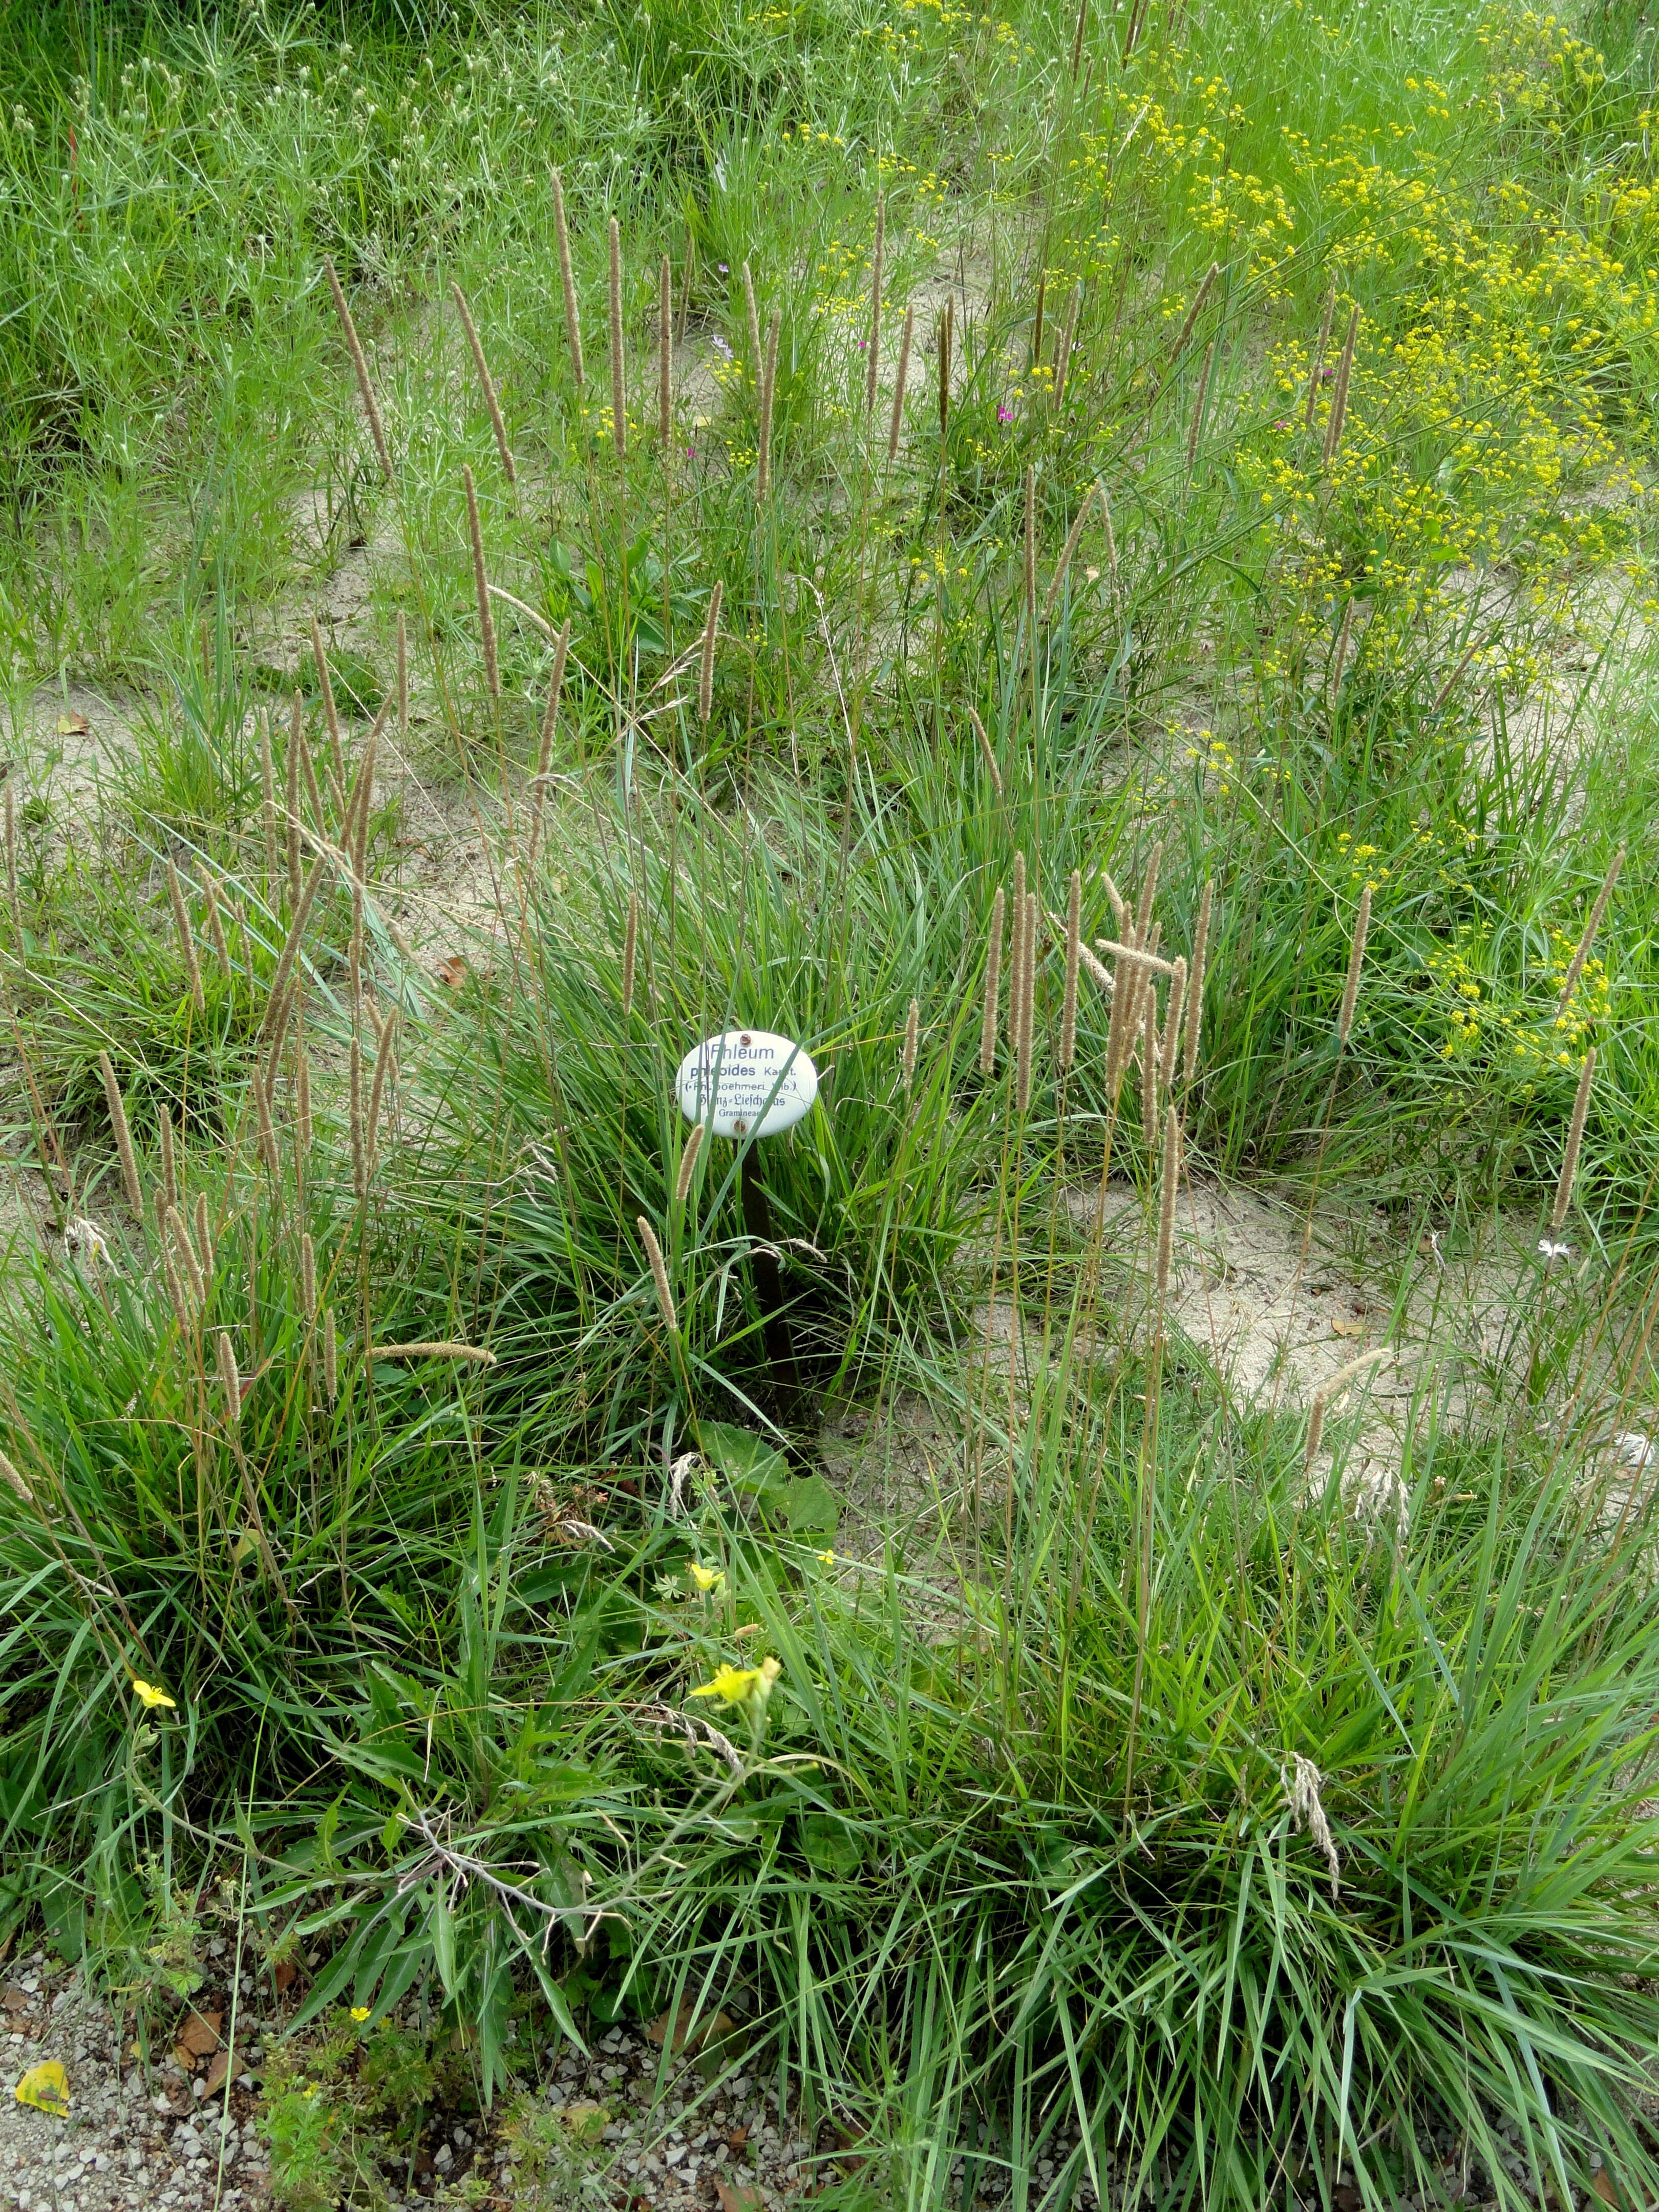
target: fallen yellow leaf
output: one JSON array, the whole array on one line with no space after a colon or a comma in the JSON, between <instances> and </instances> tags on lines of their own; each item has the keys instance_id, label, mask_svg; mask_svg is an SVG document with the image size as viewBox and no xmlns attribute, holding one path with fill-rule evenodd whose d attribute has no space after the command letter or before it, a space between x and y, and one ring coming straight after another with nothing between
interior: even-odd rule
<instances>
[{"instance_id":1,"label":"fallen yellow leaf","mask_svg":"<svg viewBox=\"0 0 1659 2212\"><path fill-rule=\"evenodd\" d=\"M15 2098L21 2104L57 2117L64 2117L69 2110L68 2082L64 2065L54 2059L43 2062L27 2070L15 2087Z\"/></svg>"},{"instance_id":2,"label":"fallen yellow leaf","mask_svg":"<svg viewBox=\"0 0 1659 2212\"><path fill-rule=\"evenodd\" d=\"M56 733L61 735L80 735L89 734L90 726L85 716L76 712L70 711L60 715L56 723Z\"/></svg>"},{"instance_id":3,"label":"fallen yellow leaf","mask_svg":"<svg viewBox=\"0 0 1659 2212\"><path fill-rule=\"evenodd\" d=\"M1341 1337L1356 1338L1363 1336L1364 1333L1364 1322L1363 1318L1350 1318L1340 1316L1334 1318L1332 1323L1333 1333Z\"/></svg>"}]
</instances>

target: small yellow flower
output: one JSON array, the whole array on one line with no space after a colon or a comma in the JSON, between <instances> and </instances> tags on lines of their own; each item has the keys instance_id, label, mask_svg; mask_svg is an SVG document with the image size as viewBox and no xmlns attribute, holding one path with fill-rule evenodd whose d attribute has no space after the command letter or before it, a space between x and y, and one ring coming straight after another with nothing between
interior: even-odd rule
<instances>
[{"instance_id":1,"label":"small yellow flower","mask_svg":"<svg viewBox=\"0 0 1659 2212\"><path fill-rule=\"evenodd\" d=\"M370 2008L367 2005L350 2008L350 2017L355 2022L361 2023L366 2021L370 2016Z\"/></svg>"},{"instance_id":2,"label":"small yellow flower","mask_svg":"<svg viewBox=\"0 0 1659 2212\"><path fill-rule=\"evenodd\" d=\"M696 1561L687 1561L687 1571L696 1589L706 1595L718 1595L725 1589L726 1578L723 1571L707 1567Z\"/></svg>"},{"instance_id":3,"label":"small yellow flower","mask_svg":"<svg viewBox=\"0 0 1659 2212\"><path fill-rule=\"evenodd\" d=\"M150 1710L160 1708L176 1709L176 1701L158 1686L137 1678L132 1678L132 1689L145 1707Z\"/></svg>"},{"instance_id":4,"label":"small yellow flower","mask_svg":"<svg viewBox=\"0 0 1659 2212\"><path fill-rule=\"evenodd\" d=\"M769 1656L755 1668L741 1668L723 1662L710 1682L690 1691L692 1697L716 1697L727 1705L751 1705L763 1710L781 1671L781 1662Z\"/></svg>"},{"instance_id":5,"label":"small yellow flower","mask_svg":"<svg viewBox=\"0 0 1659 2212\"><path fill-rule=\"evenodd\" d=\"M827 1566L836 1564L836 1556L832 1548L816 1554L819 1562Z\"/></svg>"}]
</instances>

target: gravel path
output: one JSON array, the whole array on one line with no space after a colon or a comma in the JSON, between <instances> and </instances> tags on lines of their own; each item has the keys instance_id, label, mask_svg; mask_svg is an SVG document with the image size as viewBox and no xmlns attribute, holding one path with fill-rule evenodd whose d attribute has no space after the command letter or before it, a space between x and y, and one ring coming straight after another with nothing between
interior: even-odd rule
<instances>
[{"instance_id":1,"label":"gravel path","mask_svg":"<svg viewBox=\"0 0 1659 2212\"><path fill-rule=\"evenodd\" d=\"M117 2022L74 1972L50 1971L45 1954L37 1952L0 1974L0 2051L4 2054L5 2078L0 2101L0 2212L205 2212L216 2203L230 2212L263 2199L267 2160L252 2128L252 2080L247 2075L208 2100L205 2068L189 2080L177 2065L145 2069L118 2045ZM68 2077L68 2117L57 2118L18 2102L13 2088L27 2069L49 2058L60 2062Z\"/></svg>"}]
</instances>

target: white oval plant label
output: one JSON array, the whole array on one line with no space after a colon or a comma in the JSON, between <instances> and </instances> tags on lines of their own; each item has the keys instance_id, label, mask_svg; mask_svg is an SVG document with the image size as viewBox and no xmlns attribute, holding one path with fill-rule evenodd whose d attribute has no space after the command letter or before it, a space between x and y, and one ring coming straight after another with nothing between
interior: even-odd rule
<instances>
[{"instance_id":1,"label":"white oval plant label","mask_svg":"<svg viewBox=\"0 0 1659 2212\"><path fill-rule=\"evenodd\" d=\"M676 1076L678 1103L688 1121L707 1122L714 1135L731 1138L772 1136L793 1127L810 1110L817 1095L817 1074L811 1057L787 1037L760 1030L734 1030L703 1042L685 1056Z\"/></svg>"}]
</instances>

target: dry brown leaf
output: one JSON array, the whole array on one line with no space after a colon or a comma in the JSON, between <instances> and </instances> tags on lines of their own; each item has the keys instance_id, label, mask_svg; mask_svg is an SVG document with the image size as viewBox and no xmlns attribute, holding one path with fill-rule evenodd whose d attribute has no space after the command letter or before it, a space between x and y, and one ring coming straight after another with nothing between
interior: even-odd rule
<instances>
[{"instance_id":1,"label":"dry brown leaf","mask_svg":"<svg viewBox=\"0 0 1659 2212\"><path fill-rule=\"evenodd\" d=\"M1364 1322L1362 1317L1339 1316L1334 1317L1332 1323L1333 1333L1340 1337L1358 1338L1364 1334Z\"/></svg>"},{"instance_id":2,"label":"dry brown leaf","mask_svg":"<svg viewBox=\"0 0 1659 2212\"><path fill-rule=\"evenodd\" d=\"M648 2040L662 2048L672 2027L672 2041L669 2045L672 2054L693 2056L709 2042L733 2033L737 2023L723 2011L709 2018L696 2019L696 2007L690 1999L683 2000L675 2016L665 2011L649 2025L646 2032Z\"/></svg>"},{"instance_id":3,"label":"dry brown leaf","mask_svg":"<svg viewBox=\"0 0 1659 2212\"><path fill-rule=\"evenodd\" d=\"M1594 2197L1601 2202L1619 2208L1619 2212L1636 2212L1639 2199L1623 2190L1614 2179L1609 2168L1604 2166L1599 2169L1592 2179L1591 2188Z\"/></svg>"},{"instance_id":4,"label":"dry brown leaf","mask_svg":"<svg viewBox=\"0 0 1659 2212\"><path fill-rule=\"evenodd\" d=\"M746 2124L732 2130L726 2138L730 2148L734 2152L740 2152L746 2144L750 2131Z\"/></svg>"},{"instance_id":5,"label":"dry brown leaf","mask_svg":"<svg viewBox=\"0 0 1659 2212\"><path fill-rule=\"evenodd\" d=\"M21 2012L28 2009L30 2002L28 1995L15 1984L7 1986L0 1995L0 2002L8 2011Z\"/></svg>"},{"instance_id":6,"label":"dry brown leaf","mask_svg":"<svg viewBox=\"0 0 1659 2212\"><path fill-rule=\"evenodd\" d=\"M441 958L435 963L435 972L439 980L449 988L457 988L465 981L469 972L469 964L465 957L458 954Z\"/></svg>"},{"instance_id":7,"label":"dry brown leaf","mask_svg":"<svg viewBox=\"0 0 1659 2212\"><path fill-rule=\"evenodd\" d=\"M714 2182L720 2212L763 2212L763 2199L759 2191L734 2187L716 2175Z\"/></svg>"},{"instance_id":8,"label":"dry brown leaf","mask_svg":"<svg viewBox=\"0 0 1659 2212\"><path fill-rule=\"evenodd\" d=\"M298 1969L292 1959L283 1959L276 1962L273 1969L273 1978L275 1987L279 1993L285 1993L295 1981Z\"/></svg>"},{"instance_id":9,"label":"dry brown leaf","mask_svg":"<svg viewBox=\"0 0 1659 2212\"><path fill-rule=\"evenodd\" d=\"M86 717L78 712L68 711L59 716L55 725L56 733L59 735L90 735L90 726Z\"/></svg>"},{"instance_id":10,"label":"dry brown leaf","mask_svg":"<svg viewBox=\"0 0 1659 2212\"><path fill-rule=\"evenodd\" d=\"M216 2010L205 2014L191 2011L179 2033L179 2045L197 2058L208 2057L219 2048L222 2013Z\"/></svg>"},{"instance_id":11,"label":"dry brown leaf","mask_svg":"<svg viewBox=\"0 0 1659 2212\"><path fill-rule=\"evenodd\" d=\"M229 2071L230 2053L228 2048L222 2047L212 2056L205 2079L204 2095L210 2095L222 2087Z\"/></svg>"}]
</instances>

